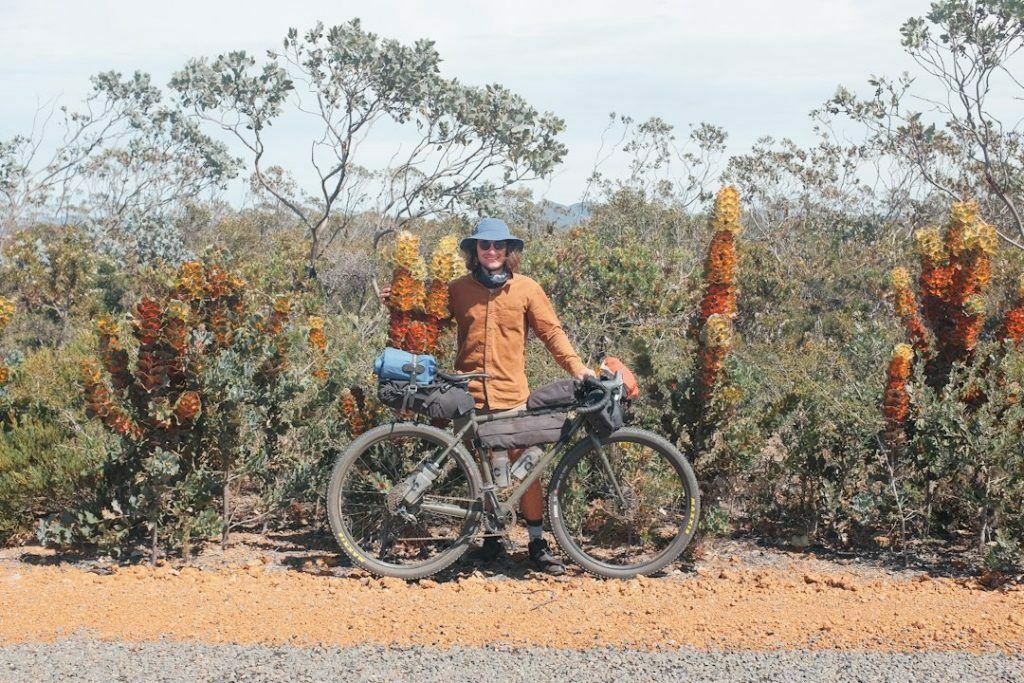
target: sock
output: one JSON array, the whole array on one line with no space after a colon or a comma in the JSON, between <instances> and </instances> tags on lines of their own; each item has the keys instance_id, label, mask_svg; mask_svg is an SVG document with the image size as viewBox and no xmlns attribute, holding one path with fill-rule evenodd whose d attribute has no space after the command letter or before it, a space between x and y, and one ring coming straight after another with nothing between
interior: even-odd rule
<instances>
[{"instance_id":1,"label":"sock","mask_svg":"<svg viewBox=\"0 0 1024 683\"><path fill-rule=\"evenodd\" d=\"M543 538L543 527L540 523L536 525L528 523L527 528L530 542L531 541Z\"/></svg>"}]
</instances>

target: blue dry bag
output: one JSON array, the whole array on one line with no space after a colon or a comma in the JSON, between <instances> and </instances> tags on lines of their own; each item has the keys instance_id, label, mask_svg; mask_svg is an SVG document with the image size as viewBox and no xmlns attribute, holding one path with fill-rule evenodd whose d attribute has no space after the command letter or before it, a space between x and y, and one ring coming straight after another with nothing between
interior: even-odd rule
<instances>
[{"instance_id":1,"label":"blue dry bag","mask_svg":"<svg viewBox=\"0 0 1024 683\"><path fill-rule=\"evenodd\" d=\"M435 379L437 370L436 359L431 355L417 355L398 349L389 347L377 357L374 363L374 371L380 380L413 381L418 384L431 384Z\"/></svg>"}]
</instances>

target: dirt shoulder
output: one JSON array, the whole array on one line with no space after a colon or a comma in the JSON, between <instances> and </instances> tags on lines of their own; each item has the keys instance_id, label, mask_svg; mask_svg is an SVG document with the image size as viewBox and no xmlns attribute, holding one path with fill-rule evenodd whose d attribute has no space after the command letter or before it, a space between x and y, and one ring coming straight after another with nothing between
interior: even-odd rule
<instances>
[{"instance_id":1,"label":"dirt shoulder","mask_svg":"<svg viewBox=\"0 0 1024 683\"><path fill-rule=\"evenodd\" d=\"M476 569L468 562L439 580L413 583L369 577L332 561L334 555L247 546L201 558L197 566L121 567L99 563L40 565L45 551L4 551L0 556L0 643L47 642L77 634L122 641L189 640L216 643L314 645L395 644L436 646L501 644L582 649L605 645L645 650L672 649L684 646L708 649L829 649L883 651L954 651L1024 653L1024 586L1011 583L994 590L973 577L944 577L913 570L894 570L871 563L839 561L764 549L746 543L722 542L710 547L699 562L660 578L610 582L577 575L553 579L527 572L516 556L502 565Z\"/></svg>"}]
</instances>

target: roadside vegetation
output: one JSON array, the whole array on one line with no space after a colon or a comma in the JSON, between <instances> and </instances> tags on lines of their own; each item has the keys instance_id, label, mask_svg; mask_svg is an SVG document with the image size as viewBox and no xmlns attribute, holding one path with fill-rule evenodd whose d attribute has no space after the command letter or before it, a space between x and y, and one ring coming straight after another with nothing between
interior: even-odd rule
<instances>
[{"instance_id":1,"label":"roadside vegetation","mask_svg":"<svg viewBox=\"0 0 1024 683\"><path fill-rule=\"evenodd\" d=\"M99 74L88 102L47 113L52 125L0 143L0 545L30 540L127 557L191 553L199 543L229 542L232 531L326 522L322 502L327 470L352 437L391 415L375 402L370 361L398 332L376 295L399 260L422 297L423 319L405 321L400 337L430 333L428 348L442 348L451 330L437 329L437 284L457 273L441 255L482 214L502 215L527 242L524 271L543 283L576 347L593 360L601 350L619 356L636 372L643 388L630 419L675 441L694 462L705 490L704 534L748 533L787 544L906 551L933 543L968 550L992 568L1021 563L1024 538L1024 279L1024 146L1020 128L994 117L992 102L1022 96L1016 52L1024 45L1024 16L1018 2L946 0L901 27L902 43L921 68L912 76L842 86L811 115L816 145L764 138L743 154L725 158L726 130L704 122L681 134L665 120L608 119L630 172L616 179L595 168L587 190L586 219L567 228L520 183L550 174L567 151L558 138L564 122L498 85L475 87L441 76L441 59L428 39L409 46L366 32L358 22L288 32L281 49L260 60L236 51L188 62L162 90L145 75ZM272 123L285 115L308 118L312 186L303 187L290 170L273 165ZM404 128L409 138L385 169L361 166L359 148L384 126ZM561 375L541 349L533 347L527 367L536 385ZM241 178L251 188L243 207L218 201L218 190ZM934 104L915 97L924 81L943 94ZM424 253L395 254L396 245L413 244Z\"/></svg>"}]
</instances>

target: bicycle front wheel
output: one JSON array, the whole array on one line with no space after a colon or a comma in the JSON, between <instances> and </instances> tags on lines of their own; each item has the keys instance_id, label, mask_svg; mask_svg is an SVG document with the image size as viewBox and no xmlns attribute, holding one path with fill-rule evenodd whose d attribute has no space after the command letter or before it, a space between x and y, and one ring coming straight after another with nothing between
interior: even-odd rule
<instances>
[{"instance_id":1,"label":"bicycle front wheel","mask_svg":"<svg viewBox=\"0 0 1024 683\"><path fill-rule=\"evenodd\" d=\"M412 506L405 505L402 500L408 490L409 478L421 463L435 460L455 440L447 432L423 424L399 422L380 426L360 436L339 456L332 473L327 496L328 514L333 533L345 553L359 566L375 574L411 580L431 575L452 564L466 549L480 522L480 473L462 444L455 443L446 464L418 503Z\"/></svg>"},{"instance_id":2,"label":"bicycle front wheel","mask_svg":"<svg viewBox=\"0 0 1024 683\"><path fill-rule=\"evenodd\" d=\"M553 535L565 554L587 571L607 578L627 578L654 573L675 560L688 545L696 529L700 505L698 483L691 467L680 451L660 436L640 429L624 428L599 441L590 437L578 443L562 460L552 476L548 494L548 512Z\"/></svg>"}]
</instances>

